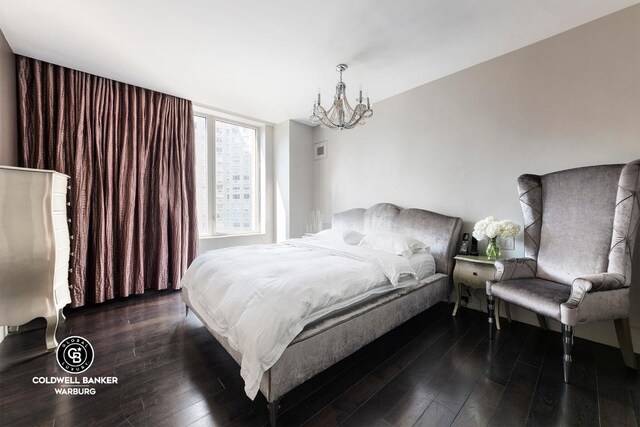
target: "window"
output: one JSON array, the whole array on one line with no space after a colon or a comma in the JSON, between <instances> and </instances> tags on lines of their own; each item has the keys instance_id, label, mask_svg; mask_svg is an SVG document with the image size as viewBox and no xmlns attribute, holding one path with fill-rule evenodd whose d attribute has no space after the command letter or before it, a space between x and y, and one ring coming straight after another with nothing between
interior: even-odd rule
<instances>
[{"instance_id":1,"label":"window","mask_svg":"<svg viewBox=\"0 0 640 427\"><path fill-rule=\"evenodd\" d=\"M197 209L199 232L200 236L216 235L240 234L258 232L260 228L259 204L260 200L259 166L260 162L258 141L259 137L259 130L253 127L220 120L212 116L196 114L194 116L195 132ZM238 212L246 212L242 216L243 221L239 222Z\"/></svg>"}]
</instances>

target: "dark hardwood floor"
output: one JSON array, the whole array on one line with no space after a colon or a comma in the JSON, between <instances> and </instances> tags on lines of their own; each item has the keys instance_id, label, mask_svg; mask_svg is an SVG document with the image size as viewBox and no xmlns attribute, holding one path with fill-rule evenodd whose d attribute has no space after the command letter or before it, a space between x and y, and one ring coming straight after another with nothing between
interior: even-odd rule
<instances>
[{"instance_id":1,"label":"dark hardwood floor","mask_svg":"<svg viewBox=\"0 0 640 427\"><path fill-rule=\"evenodd\" d=\"M576 339L571 386L562 382L561 335L517 322L504 323L494 342L488 340L485 314L464 308L452 319L449 305L441 303L397 328L283 397L278 425L343 426L469 426L473 425L518 426L593 425L614 426L637 425L640 418L640 384L638 375L625 367L618 349ZM115 425L156 426L266 425L268 421L266 402L260 393L254 402L245 396L238 366L192 313L185 317L185 309L178 292L165 292L69 311L68 320L58 329L58 338L80 334L92 343L97 357L86 376L118 376L118 385L96 385L96 396L56 396L53 385L32 384L33 377L63 375L52 353L45 353L43 321L35 321L21 328L19 333L8 336L0 345L0 426L60 426Z\"/></svg>"}]
</instances>

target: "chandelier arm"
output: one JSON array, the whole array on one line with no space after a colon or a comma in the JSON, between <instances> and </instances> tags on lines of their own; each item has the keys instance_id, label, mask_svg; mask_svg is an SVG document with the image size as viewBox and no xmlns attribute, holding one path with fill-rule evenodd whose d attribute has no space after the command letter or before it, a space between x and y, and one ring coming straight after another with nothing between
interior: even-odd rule
<instances>
[{"instance_id":1,"label":"chandelier arm","mask_svg":"<svg viewBox=\"0 0 640 427\"><path fill-rule=\"evenodd\" d=\"M362 104L358 104L353 111L353 113L350 119L346 124L345 122L345 126L350 126L352 127L356 125L364 116L364 112L366 111L366 107ZM360 105L361 106L363 107L359 109Z\"/></svg>"},{"instance_id":2,"label":"chandelier arm","mask_svg":"<svg viewBox=\"0 0 640 427\"><path fill-rule=\"evenodd\" d=\"M350 129L354 127L362 120L362 116L360 115L354 115L350 121L344 126Z\"/></svg>"},{"instance_id":3,"label":"chandelier arm","mask_svg":"<svg viewBox=\"0 0 640 427\"><path fill-rule=\"evenodd\" d=\"M321 123L330 128L338 128L341 126L340 125L333 122L330 117L334 114L334 107L332 104L332 106L327 112L323 107L322 111L322 115L320 117Z\"/></svg>"},{"instance_id":4,"label":"chandelier arm","mask_svg":"<svg viewBox=\"0 0 640 427\"><path fill-rule=\"evenodd\" d=\"M322 118L321 123L330 128L338 128L341 126L338 124L336 124L332 122L329 118L325 116L325 117Z\"/></svg>"}]
</instances>

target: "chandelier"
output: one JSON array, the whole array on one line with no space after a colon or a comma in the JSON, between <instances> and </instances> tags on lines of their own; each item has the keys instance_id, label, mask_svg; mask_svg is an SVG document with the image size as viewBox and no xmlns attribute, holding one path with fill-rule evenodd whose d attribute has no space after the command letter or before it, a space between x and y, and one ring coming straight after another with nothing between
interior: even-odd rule
<instances>
[{"instance_id":1,"label":"chandelier","mask_svg":"<svg viewBox=\"0 0 640 427\"><path fill-rule=\"evenodd\" d=\"M346 96L346 86L342 79L342 73L349 67L345 64L338 64L335 69L340 73L340 79L336 86L336 91L332 107L327 111L321 104L321 96L318 92L317 101L313 107L313 113L309 119L314 123L318 123L323 126L328 128L341 130L346 129L351 129L358 125L366 124L364 119L372 116L374 111L370 108L369 97L366 98L366 106L363 102L362 90L359 91L359 95L356 106L352 108L349 103Z\"/></svg>"}]
</instances>

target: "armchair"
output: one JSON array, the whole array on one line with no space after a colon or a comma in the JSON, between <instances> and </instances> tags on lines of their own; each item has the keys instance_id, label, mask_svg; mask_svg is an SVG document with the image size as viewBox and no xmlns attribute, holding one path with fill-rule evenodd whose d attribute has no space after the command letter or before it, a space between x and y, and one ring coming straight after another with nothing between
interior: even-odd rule
<instances>
[{"instance_id":1,"label":"armchair","mask_svg":"<svg viewBox=\"0 0 640 427\"><path fill-rule=\"evenodd\" d=\"M640 214L640 159L625 165L608 165L579 168L542 175L521 175L518 180L519 196L525 224L524 232L525 258L504 259L495 263L497 274L495 279L487 282L486 290L488 306L489 336L493 337L494 298L523 307L536 313L541 327L546 328L546 317L560 321L563 338L563 351L564 382L569 382L574 331L576 325L594 321L613 320L625 365L637 370L629 325L629 299L632 261Z\"/></svg>"}]
</instances>

